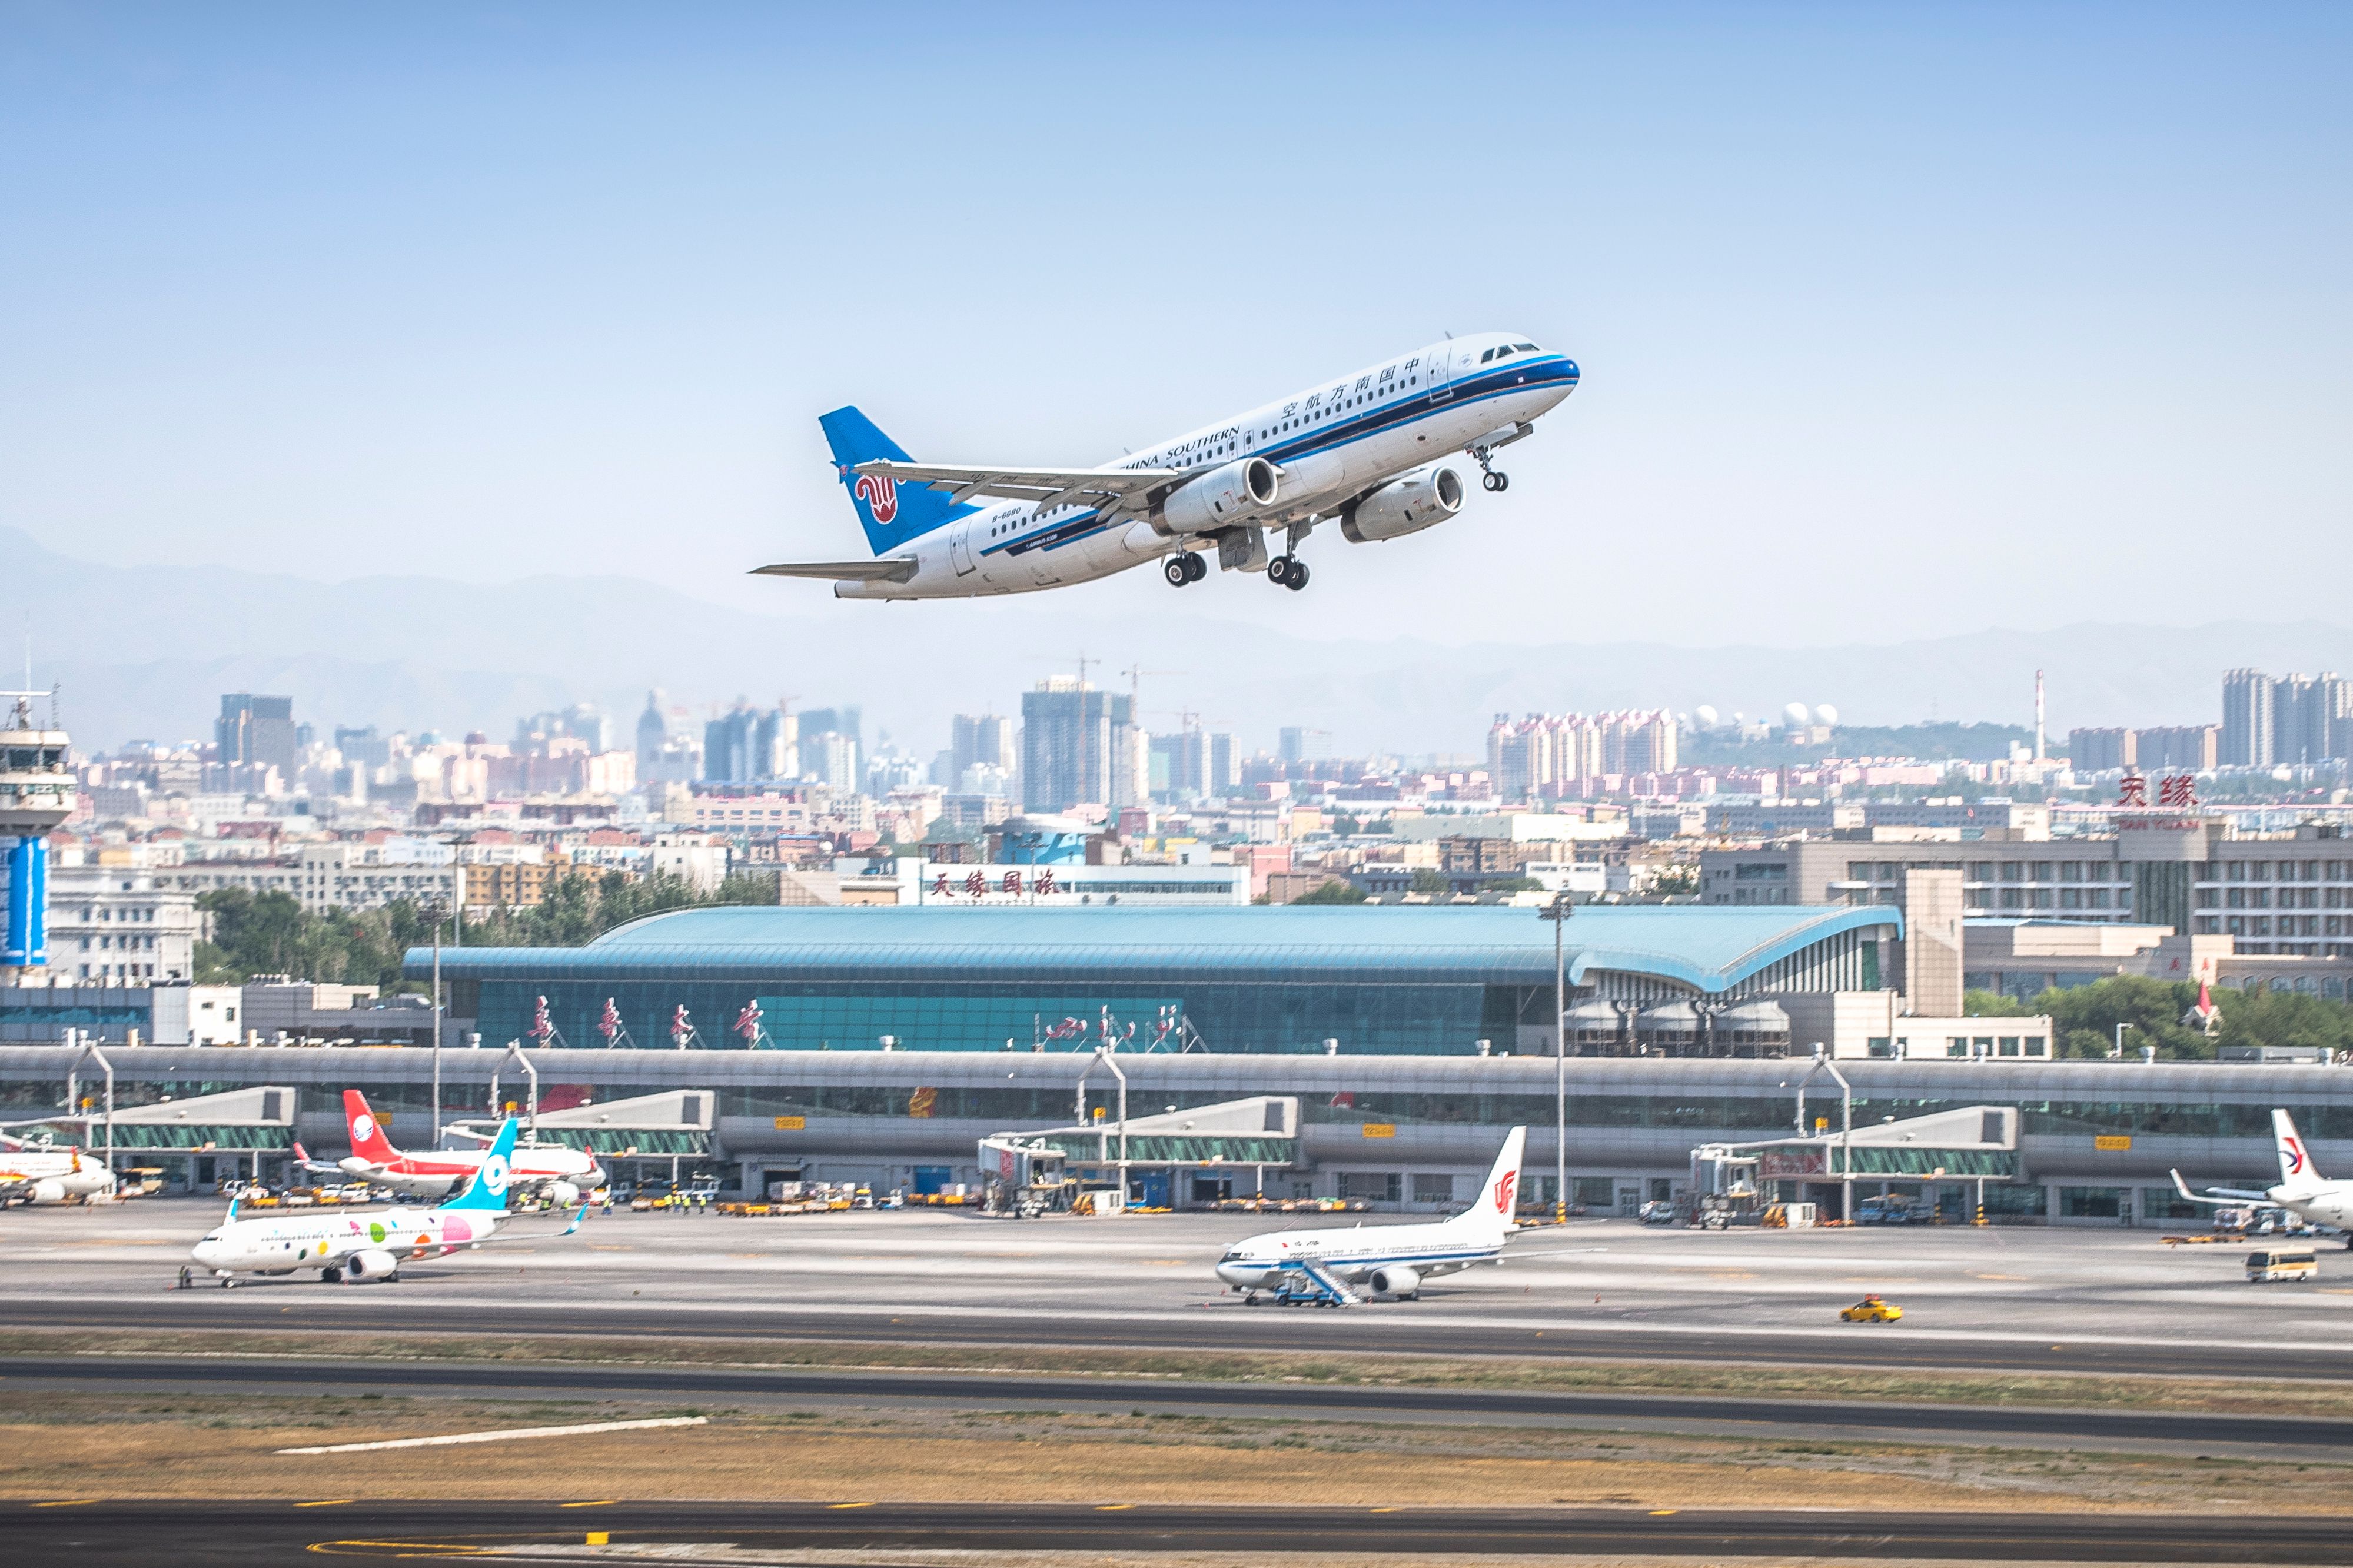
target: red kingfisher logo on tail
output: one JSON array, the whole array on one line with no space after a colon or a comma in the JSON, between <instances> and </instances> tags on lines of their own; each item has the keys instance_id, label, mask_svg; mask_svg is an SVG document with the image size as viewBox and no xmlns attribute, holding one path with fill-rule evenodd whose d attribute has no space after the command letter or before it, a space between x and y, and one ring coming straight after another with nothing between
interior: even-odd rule
<instances>
[{"instance_id":1,"label":"red kingfisher logo on tail","mask_svg":"<svg viewBox=\"0 0 2353 1568\"><path fill-rule=\"evenodd\" d=\"M894 519L898 509L898 483L895 479L874 475L859 475L853 487L853 494L869 506L875 522L887 525Z\"/></svg>"}]
</instances>

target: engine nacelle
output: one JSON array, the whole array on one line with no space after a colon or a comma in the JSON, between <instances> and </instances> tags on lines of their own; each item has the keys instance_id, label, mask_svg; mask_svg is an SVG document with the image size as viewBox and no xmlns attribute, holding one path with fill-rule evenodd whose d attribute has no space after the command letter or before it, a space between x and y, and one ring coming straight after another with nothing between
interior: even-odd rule
<instances>
[{"instance_id":1,"label":"engine nacelle","mask_svg":"<svg viewBox=\"0 0 2353 1568\"><path fill-rule=\"evenodd\" d=\"M1155 521L1173 533L1204 533L1228 528L1259 516L1274 505L1280 489L1276 468L1263 458L1252 457L1233 460L1185 483L1166 497Z\"/></svg>"},{"instance_id":2,"label":"engine nacelle","mask_svg":"<svg viewBox=\"0 0 2353 1568\"><path fill-rule=\"evenodd\" d=\"M368 1249L351 1255L342 1265L345 1279L352 1282L387 1281L397 1277L397 1259L388 1252L378 1249Z\"/></svg>"},{"instance_id":3,"label":"engine nacelle","mask_svg":"<svg viewBox=\"0 0 2353 1568\"><path fill-rule=\"evenodd\" d=\"M1412 1296L1418 1291L1421 1278L1418 1271L1403 1266L1392 1266L1374 1271L1366 1281L1375 1294L1397 1296Z\"/></svg>"},{"instance_id":4,"label":"engine nacelle","mask_svg":"<svg viewBox=\"0 0 2353 1568\"><path fill-rule=\"evenodd\" d=\"M1394 539L1419 531L1460 513L1466 495L1461 476L1452 468L1440 465L1417 470L1403 476L1358 500L1342 514L1342 532L1349 542L1359 543Z\"/></svg>"},{"instance_id":5,"label":"engine nacelle","mask_svg":"<svg viewBox=\"0 0 2353 1568\"><path fill-rule=\"evenodd\" d=\"M32 1205L51 1205L64 1202L68 1194L62 1182L52 1179L33 1182L29 1190L27 1200Z\"/></svg>"},{"instance_id":6,"label":"engine nacelle","mask_svg":"<svg viewBox=\"0 0 2353 1568\"><path fill-rule=\"evenodd\" d=\"M549 1184L545 1189L546 1194L553 1205L559 1207L567 1207L576 1203L580 1195L580 1190L575 1184L568 1181L555 1181Z\"/></svg>"}]
</instances>

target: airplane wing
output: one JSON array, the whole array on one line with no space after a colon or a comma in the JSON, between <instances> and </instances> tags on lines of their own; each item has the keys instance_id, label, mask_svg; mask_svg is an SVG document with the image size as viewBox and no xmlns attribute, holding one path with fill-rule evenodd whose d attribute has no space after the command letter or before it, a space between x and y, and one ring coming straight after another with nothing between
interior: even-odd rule
<instances>
[{"instance_id":1,"label":"airplane wing","mask_svg":"<svg viewBox=\"0 0 2353 1568\"><path fill-rule=\"evenodd\" d=\"M890 478L943 491L959 504L976 495L1036 501L1045 510L1090 497L1120 501L1136 498L1186 478L1184 471L1166 468L1020 468L930 464L877 458L854 465L858 473Z\"/></svg>"},{"instance_id":2,"label":"airplane wing","mask_svg":"<svg viewBox=\"0 0 2353 1568\"><path fill-rule=\"evenodd\" d=\"M765 574L788 577L837 580L906 582L913 577L920 564L913 559L897 558L859 562L786 563L774 563L753 569L752 574Z\"/></svg>"},{"instance_id":3,"label":"airplane wing","mask_svg":"<svg viewBox=\"0 0 2353 1568\"><path fill-rule=\"evenodd\" d=\"M2170 1173L2179 1195L2191 1203L2221 1205L2253 1204L2274 1205L2269 1193L2215 1187L2207 1188L2207 1193L2217 1195L2207 1196L2192 1194L2177 1169Z\"/></svg>"}]
</instances>

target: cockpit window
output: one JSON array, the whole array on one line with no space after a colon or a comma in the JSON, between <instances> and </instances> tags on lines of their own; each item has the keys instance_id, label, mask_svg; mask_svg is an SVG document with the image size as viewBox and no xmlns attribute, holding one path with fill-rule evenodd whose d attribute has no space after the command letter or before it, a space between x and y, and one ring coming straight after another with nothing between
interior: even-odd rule
<instances>
[{"instance_id":1,"label":"cockpit window","mask_svg":"<svg viewBox=\"0 0 2353 1568\"><path fill-rule=\"evenodd\" d=\"M1535 344L1525 342L1512 346L1519 352L1539 352Z\"/></svg>"},{"instance_id":2,"label":"cockpit window","mask_svg":"<svg viewBox=\"0 0 2353 1568\"><path fill-rule=\"evenodd\" d=\"M1220 1260L1222 1262L1231 1262L1242 1260L1244 1255L1242 1251L1239 1249L1228 1251Z\"/></svg>"},{"instance_id":3,"label":"cockpit window","mask_svg":"<svg viewBox=\"0 0 2353 1568\"><path fill-rule=\"evenodd\" d=\"M1480 356L1480 363L1488 363L1494 358L1496 351L1491 348Z\"/></svg>"}]
</instances>

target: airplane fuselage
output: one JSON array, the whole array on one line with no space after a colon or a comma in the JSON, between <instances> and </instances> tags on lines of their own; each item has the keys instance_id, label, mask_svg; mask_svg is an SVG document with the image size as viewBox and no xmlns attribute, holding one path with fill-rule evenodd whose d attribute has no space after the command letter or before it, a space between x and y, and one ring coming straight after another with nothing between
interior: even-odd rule
<instances>
[{"instance_id":1,"label":"airplane fuselage","mask_svg":"<svg viewBox=\"0 0 2353 1568\"><path fill-rule=\"evenodd\" d=\"M1215 1269L1224 1283L1245 1291L1282 1289L1286 1279L1313 1265L1354 1286L1409 1270L1408 1294L1420 1280L1499 1261L1509 1232L1472 1231L1453 1224L1422 1224L1269 1232L1247 1237L1230 1247Z\"/></svg>"},{"instance_id":2,"label":"airplane fuselage","mask_svg":"<svg viewBox=\"0 0 2353 1568\"><path fill-rule=\"evenodd\" d=\"M1444 341L1317 385L1134 454L1107 467L1205 474L1241 458L1259 458L1273 465L1280 484L1274 503L1242 519L1245 527L1297 535L1413 470L1469 450L1481 455L1518 437L1577 388L1579 372L1573 361L1504 333ZM889 552L916 563L908 580L838 582L837 596L861 599L960 598L1030 592L1095 580L1185 550L1222 553L1221 564L1261 567L1264 556L1244 558L1204 532L1179 531L1160 516L1084 500L1054 506L1013 500L978 508Z\"/></svg>"},{"instance_id":3,"label":"airplane fuselage","mask_svg":"<svg viewBox=\"0 0 2353 1568\"><path fill-rule=\"evenodd\" d=\"M285 1274L304 1268L334 1268L360 1252L379 1251L398 1258L443 1255L488 1238L497 1229L498 1214L394 1209L355 1213L318 1213L227 1221L205 1236L191 1251L194 1262L218 1275L239 1273Z\"/></svg>"}]
</instances>

